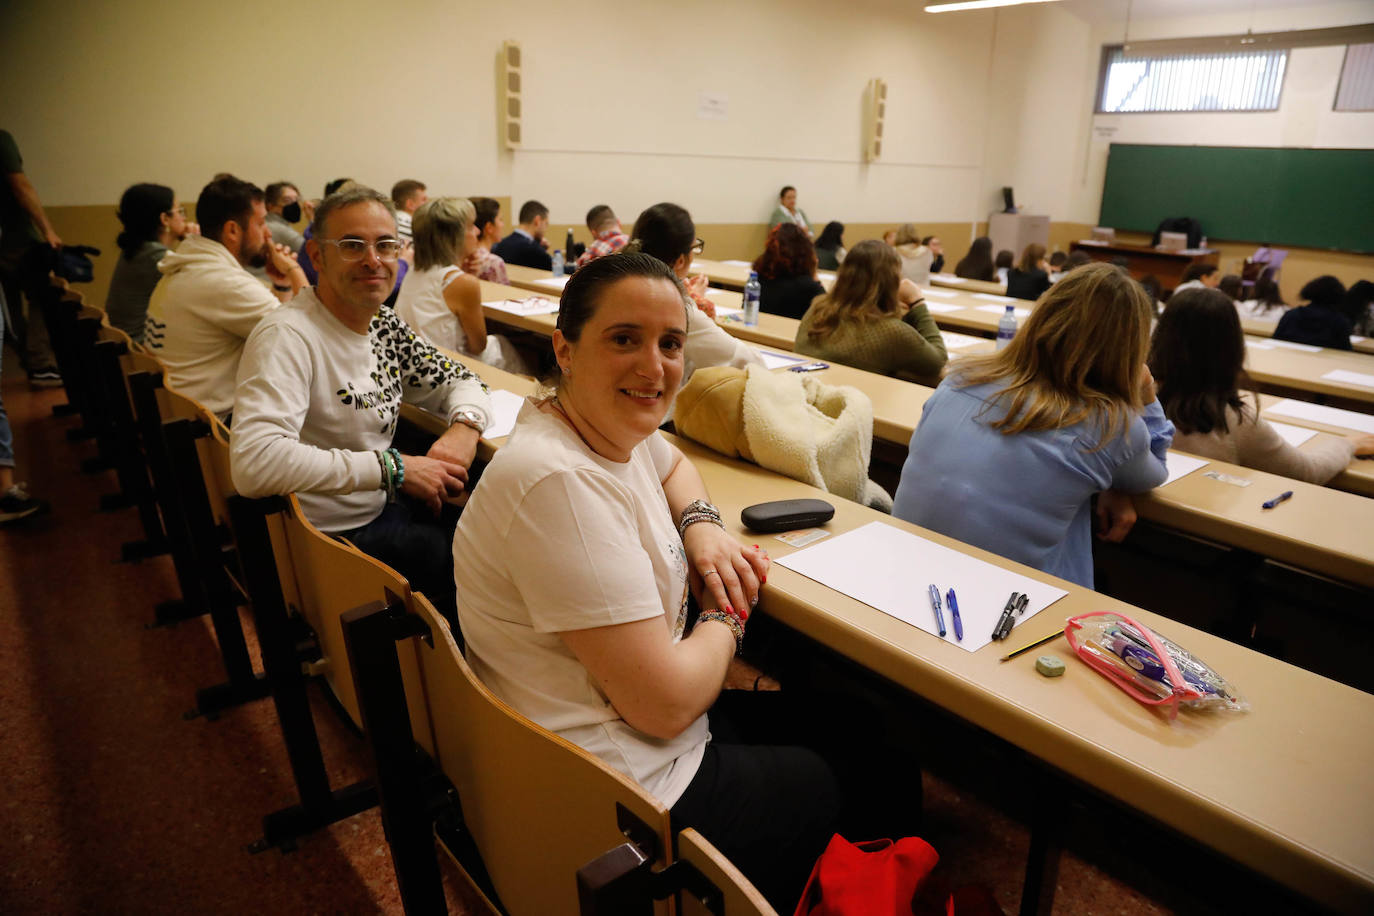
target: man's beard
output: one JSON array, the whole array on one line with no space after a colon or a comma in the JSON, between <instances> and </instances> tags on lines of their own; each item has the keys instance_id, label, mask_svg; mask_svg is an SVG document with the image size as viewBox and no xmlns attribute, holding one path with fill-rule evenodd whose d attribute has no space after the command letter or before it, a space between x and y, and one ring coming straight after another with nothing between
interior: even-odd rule
<instances>
[{"instance_id":1,"label":"man's beard","mask_svg":"<svg viewBox=\"0 0 1374 916\"><path fill-rule=\"evenodd\" d=\"M264 268L269 260L268 238L264 238L257 252L247 259L247 266L254 269Z\"/></svg>"}]
</instances>

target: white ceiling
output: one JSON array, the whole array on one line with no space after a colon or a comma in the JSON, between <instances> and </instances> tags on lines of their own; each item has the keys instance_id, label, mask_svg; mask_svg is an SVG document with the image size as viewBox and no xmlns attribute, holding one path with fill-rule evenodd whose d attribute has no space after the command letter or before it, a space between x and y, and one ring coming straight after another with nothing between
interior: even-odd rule
<instances>
[{"instance_id":1,"label":"white ceiling","mask_svg":"<svg viewBox=\"0 0 1374 916\"><path fill-rule=\"evenodd\" d=\"M1303 5L1303 0L1130 0L1130 16L1133 21L1158 18L1196 16L1223 13L1240 13L1289 8ZM1061 7L1084 20L1098 24L1124 21L1129 0L1062 0Z\"/></svg>"}]
</instances>

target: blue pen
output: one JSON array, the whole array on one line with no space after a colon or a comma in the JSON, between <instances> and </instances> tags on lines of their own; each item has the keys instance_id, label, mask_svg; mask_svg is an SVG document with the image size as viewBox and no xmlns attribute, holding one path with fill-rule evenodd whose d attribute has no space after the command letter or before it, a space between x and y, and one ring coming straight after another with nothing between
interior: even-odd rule
<instances>
[{"instance_id":1,"label":"blue pen","mask_svg":"<svg viewBox=\"0 0 1374 916\"><path fill-rule=\"evenodd\" d=\"M1285 491L1276 497L1262 503L1262 509L1272 509L1281 503L1289 499L1293 496L1293 491Z\"/></svg>"},{"instance_id":2,"label":"blue pen","mask_svg":"<svg viewBox=\"0 0 1374 916\"><path fill-rule=\"evenodd\" d=\"M930 598L937 622L939 635L944 638L947 632L942 612L940 594L938 589L933 583L929 587Z\"/></svg>"},{"instance_id":3,"label":"blue pen","mask_svg":"<svg viewBox=\"0 0 1374 916\"><path fill-rule=\"evenodd\" d=\"M956 639L961 641L963 637L963 627L955 593L952 587L947 592L946 598L951 613Z\"/></svg>"}]
</instances>

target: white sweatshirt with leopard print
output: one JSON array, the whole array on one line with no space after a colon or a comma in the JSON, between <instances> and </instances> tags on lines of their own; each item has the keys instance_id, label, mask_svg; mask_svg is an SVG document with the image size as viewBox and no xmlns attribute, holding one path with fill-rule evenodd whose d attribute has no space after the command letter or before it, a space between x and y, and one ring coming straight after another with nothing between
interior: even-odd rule
<instances>
[{"instance_id":1,"label":"white sweatshirt with leopard print","mask_svg":"<svg viewBox=\"0 0 1374 916\"><path fill-rule=\"evenodd\" d=\"M381 514L386 499L376 452L391 446L402 400L450 419L462 408L475 409L490 421L491 405L487 389L473 372L421 340L391 309L381 308L365 337L344 326L320 301L313 288L305 288L290 303L261 320L246 342L238 372L231 437L231 469L234 486L247 497L297 493L308 520L327 533L343 532L365 525Z\"/></svg>"}]
</instances>

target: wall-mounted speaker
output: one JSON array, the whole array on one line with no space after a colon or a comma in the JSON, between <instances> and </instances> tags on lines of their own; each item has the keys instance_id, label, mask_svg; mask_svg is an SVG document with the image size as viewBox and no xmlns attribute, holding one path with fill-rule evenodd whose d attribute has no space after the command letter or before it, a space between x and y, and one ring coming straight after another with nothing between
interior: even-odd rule
<instances>
[{"instance_id":1,"label":"wall-mounted speaker","mask_svg":"<svg viewBox=\"0 0 1374 916\"><path fill-rule=\"evenodd\" d=\"M518 149L523 145L522 96L522 52L518 41L503 41L498 68L498 97L499 119L498 128L502 147L511 150Z\"/></svg>"},{"instance_id":2,"label":"wall-mounted speaker","mask_svg":"<svg viewBox=\"0 0 1374 916\"><path fill-rule=\"evenodd\" d=\"M863 136L863 158L867 163L880 160L883 147L884 125L887 89L886 84L882 79L874 78L868 82L864 95Z\"/></svg>"}]
</instances>

